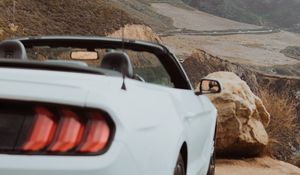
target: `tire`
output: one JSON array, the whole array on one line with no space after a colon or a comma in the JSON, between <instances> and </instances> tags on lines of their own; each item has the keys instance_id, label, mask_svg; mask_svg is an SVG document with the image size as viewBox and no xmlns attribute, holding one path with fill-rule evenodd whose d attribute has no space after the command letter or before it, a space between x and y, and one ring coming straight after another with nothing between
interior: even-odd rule
<instances>
[{"instance_id":1,"label":"tire","mask_svg":"<svg viewBox=\"0 0 300 175\"><path fill-rule=\"evenodd\" d=\"M186 175L185 163L184 162L181 154L180 154L177 161L174 171L174 175Z\"/></svg>"}]
</instances>

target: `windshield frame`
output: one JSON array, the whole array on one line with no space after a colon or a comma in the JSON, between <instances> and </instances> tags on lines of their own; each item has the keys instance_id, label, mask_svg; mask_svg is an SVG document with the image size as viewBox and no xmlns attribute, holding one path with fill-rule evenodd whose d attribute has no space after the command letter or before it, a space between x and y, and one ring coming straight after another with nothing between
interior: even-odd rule
<instances>
[{"instance_id":1,"label":"windshield frame","mask_svg":"<svg viewBox=\"0 0 300 175\"><path fill-rule=\"evenodd\" d=\"M100 48L115 49L123 49L142 52L142 51L152 53L158 58L170 76L171 79L175 86L175 88L192 90L193 89L189 80L185 72L179 62L173 54L164 46L160 44L142 41L135 40L114 38L106 37L90 37L68 36L44 36L42 37L33 37L14 39L21 42L26 48L30 48L40 46L46 46L55 48L58 47L70 47L88 49Z\"/></svg>"}]
</instances>

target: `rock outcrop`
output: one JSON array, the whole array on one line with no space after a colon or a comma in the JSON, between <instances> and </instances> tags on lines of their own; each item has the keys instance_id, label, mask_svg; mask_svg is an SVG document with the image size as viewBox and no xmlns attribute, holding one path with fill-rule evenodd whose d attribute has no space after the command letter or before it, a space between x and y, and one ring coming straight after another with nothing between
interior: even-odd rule
<instances>
[{"instance_id":1,"label":"rock outcrop","mask_svg":"<svg viewBox=\"0 0 300 175\"><path fill-rule=\"evenodd\" d=\"M250 89L246 82L240 79L238 76L231 72L216 72L208 75L206 78L211 78L219 80L222 84L224 89L222 93L216 94L208 95L218 110L218 119L217 142L217 153L224 156L228 155L233 156L233 155L246 156L255 155L261 152L264 147L268 144L268 135L265 128L267 127L270 121L270 116L262 102Z\"/></svg>"},{"instance_id":2,"label":"rock outcrop","mask_svg":"<svg viewBox=\"0 0 300 175\"><path fill-rule=\"evenodd\" d=\"M123 37L127 39L140 40L148 41L157 43L161 43L161 40L159 36L149 27L145 25L141 25L131 24L132 25L127 25L116 31L110 34L107 35L111 37L116 37L120 38L123 34Z\"/></svg>"},{"instance_id":3,"label":"rock outcrop","mask_svg":"<svg viewBox=\"0 0 300 175\"><path fill-rule=\"evenodd\" d=\"M184 60L183 65L190 79L194 85L195 86L196 86L199 80L209 74L215 72L222 71L226 71L233 72L238 75L241 79L247 82L251 89L255 94L259 94L257 79L256 73L252 71L241 65L234 63L232 63L217 56L210 54L203 50L199 49L195 50L194 50L190 56Z\"/></svg>"},{"instance_id":4,"label":"rock outcrop","mask_svg":"<svg viewBox=\"0 0 300 175\"><path fill-rule=\"evenodd\" d=\"M194 85L195 88L200 79L211 73L221 71L226 71L233 72L241 78L242 80L246 81L250 88L256 95L260 96L260 89L266 89L272 93L277 93L282 94L282 92L286 93L288 98L296 103L295 107L298 112L298 116L300 116L300 77L293 77L274 75L270 75L253 70L246 66L231 62L210 54L203 50L197 49L183 62L183 66L185 69L190 79Z\"/></svg>"}]
</instances>

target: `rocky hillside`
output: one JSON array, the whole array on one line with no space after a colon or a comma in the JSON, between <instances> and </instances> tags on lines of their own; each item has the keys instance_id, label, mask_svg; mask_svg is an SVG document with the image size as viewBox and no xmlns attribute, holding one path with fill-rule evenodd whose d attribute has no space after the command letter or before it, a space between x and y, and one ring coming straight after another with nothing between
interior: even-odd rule
<instances>
[{"instance_id":1,"label":"rocky hillside","mask_svg":"<svg viewBox=\"0 0 300 175\"><path fill-rule=\"evenodd\" d=\"M87 0L83 1L81 0L64 1L60 0L42 1L24 0L15 0L14 4L12 0L0 0L0 38L4 38L8 37L17 36L50 35L104 35L118 29L126 24L134 23L138 24L142 23L141 21L122 10L115 4L113 2L105 0Z\"/></svg>"},{"instance_id":2,"label":"rocky hillside","mask_svg":"<svg viewBox=\"0 0 300 175\"><path fill-rule=\"evenodd\" d=\"M159 39L161 38L149 27L145 25L137 25L135 24L131 25L126 25L118 30L115 31L109 34L107 36L121 38L122 36L128 39L142 40L152 42L159 43L163 42Z\"/></svg>"},{"instance_id":3,"label":"rocky hillside","mask_svg":"<svg viewBox=\"0 0 300 175\"><path fill-rule=\"evenodd\" d=\"M127 24L145 24L153 29L157 32L161 32L167 30L174 29L173 22L171 18L162 15L158 13L151 7L151 3L156 2L170 2L177 6L188 8L189 7L180 0L132 0L128 1L124 0L88 0L84 1L80 0L64 1L59 0L45 1L21 0L2 0L0 3L1 12L0 10L0 39L22 36L35 35L104 35L112 32Z\"/></svg>"},{"instance_id":4,"label":"rocky hillside","mask_svg":"<svg viewBox=\"0 0 300 175\"><path fill-rule=\"evenodd\" d=\"M191 5L203 11L234 20L253 24L260 25L265 25L274 27L289 28L300 28L300 0L182 0Z\"/></svg>"},{"instance_id":5,"label":"rocky hillside","mask_svg":"<svg viewBox=\"0 0 300 175\"><path fill-rule=\"evenodd\" d=\"M285 93L292 99L294 99L297 103L296 107L299 115L300 115L300 77L288 77L276 75L272 75L264 74L242 65L224 60L216 56L214 56L204 51L205 50L198 49L191 54L191 56L186 59L183 64L189 76L195 87L196 87L198 80L202 78L211 73L219 71L230 71L236 73L243 80L247 82L251 89L254 93L260 95L260 90L263 88L269 90L273 92L284 94Z\"/></svg>"}]
</instances>

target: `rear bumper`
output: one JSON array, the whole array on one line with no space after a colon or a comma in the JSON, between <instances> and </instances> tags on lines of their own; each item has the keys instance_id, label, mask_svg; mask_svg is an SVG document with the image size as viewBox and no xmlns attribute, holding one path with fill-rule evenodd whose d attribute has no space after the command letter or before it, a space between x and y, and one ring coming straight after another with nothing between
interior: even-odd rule
<instances>
[{"instance_id":1,"label":"rear bumper","mask_svg":"<svg viewBox=\"0 0 300 175\"><path fill-rule=\"evenodd\" d=\"M38 156L16 155L0 155L0 174L7 175L88 175L101 175L99 174L110 175L123 174L138 175L142 174L138 168L136 163L132 157L124 144L119 142L114 142L111 147L109 151L102 155L96 156Z\"/></svg>"}]
</instances>

